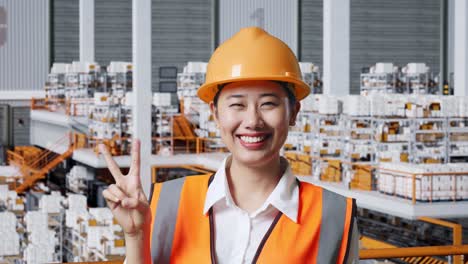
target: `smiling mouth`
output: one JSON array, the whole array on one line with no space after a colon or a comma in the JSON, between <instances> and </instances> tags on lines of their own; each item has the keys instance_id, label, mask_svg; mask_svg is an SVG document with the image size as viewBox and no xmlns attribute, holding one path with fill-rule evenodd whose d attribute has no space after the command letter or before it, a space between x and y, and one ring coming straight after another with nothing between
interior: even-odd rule
<instances>
[{"instance_id":1,"label":"smiling mouth","mask_svg":"<svg viewBox=\"0 0 468 264\"><path fill-rule=\"evenodd\" d=\"M269 135L264 135L260 136L238 136L239 139L248 144L251 144L260 143L264 141L268 138L269 138Z\"/></svg>"}]
</instances>

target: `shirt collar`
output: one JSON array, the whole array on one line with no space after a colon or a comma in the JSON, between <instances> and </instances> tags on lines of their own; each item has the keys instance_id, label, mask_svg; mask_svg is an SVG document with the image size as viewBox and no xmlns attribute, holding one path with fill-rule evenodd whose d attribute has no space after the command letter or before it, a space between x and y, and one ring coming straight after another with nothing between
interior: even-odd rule
<instances>
[{"instance_id":1,"label":"shirt collar","mask_svg":"<svg viewBox=\"0 0 468 264\"><path fill-rule=\"evenodd\" d=\"M223 160L223 161L221 165L215 174L213 179L208 188L203 213L206 214L213 205L220 200L226 197L226 188L225 184L226 180L226 166L229 156Z\"/></svg>"},{"instance_id":2,"label":"shirt collar","mask_svg":"<svg viewBox=\"0 0 468 264\"><path fill-rule=\"evenodd\" d=\"M255 215L265 210L270 204L283 213L294 222L297 223L299 202L299 188L296 177L294 176L288 162L287 167L285 171L277 185L265 202L253 215ZM208 188L207 195L205 201L204 209L203 213L206 214L213 205L224 198L228 206L235 206L229 190L226 178L226 171L230 155L223 160L222 164L214 176L214 178Z\"/></svg>"}]
</instances>

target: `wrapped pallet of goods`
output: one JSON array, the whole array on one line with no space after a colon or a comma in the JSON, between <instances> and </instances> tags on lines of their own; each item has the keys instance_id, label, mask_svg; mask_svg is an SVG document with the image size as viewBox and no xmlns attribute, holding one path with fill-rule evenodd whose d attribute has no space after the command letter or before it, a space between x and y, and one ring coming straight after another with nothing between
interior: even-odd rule
<instances>
[{"instance_id":1,"label":"wrapped pallet of goods","mask_svg":"<svg viewBox=\"0 0 468 264\"><path fill-rule=\"evenodd\" d=\"M9 212L0 212L0 235L3 241L8 241L8 243L0 243L0 257L5 256L16 256L20 254L20 239L19 235L16 230L17 226L17 218L13 213Z\"/></svg>"},{"instance_id":2,"label":"wrapped pallet of goods","mask_svg":"<svg viewBox=\"0 0 468 264\"><path fill-rule=\"evenodd\" d=\"M51 195L43 195L39 201L39 208L41 212L48 213L60 213L63 208L61 204L64 200L64 197L59 193L61 192L52 192Z\"/></svg>"},{"instance_id":3,"label":"wrapped pallet of goods","mask_svg":"<svg viewBox=\"0 0 468 264\"><path fill-rule=\"evenodd\" d=\"M468 164L418 164L396 163L382 163L378 171L378 183L377 187L380 192L405 198L423 202L440 201L463 200L468 199L467 193L468 185ZM413 175L415 178L415 188L413 191Z\"/></svg>"},{"instance_id":4,"label":"wrapped pallet of goods","mask_svg":"<svg viewBox=\"0 0 468 264\"><path fill-rule=\"evenodd\" d=\"M87 181L92 179L92 175L87 171L86 167L78 165L74 165L71 169L66 175L66 185L68 189L76 193L84 193L87 189Z\"/></svg>"}]
</instances>

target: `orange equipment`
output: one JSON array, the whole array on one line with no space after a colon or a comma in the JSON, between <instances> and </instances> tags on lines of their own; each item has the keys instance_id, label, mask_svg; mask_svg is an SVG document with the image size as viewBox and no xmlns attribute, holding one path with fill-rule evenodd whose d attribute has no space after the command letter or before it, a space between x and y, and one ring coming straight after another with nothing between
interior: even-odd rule
<instances>
[{"instance_id":1,"label":"orange equipment","mask_svg":"<svg viewBox=\"0 0 468 264\"><path fill-rule=\"evenodd\" d=\"M47 173L63 161L72 155L75 148L74 144L69 144L68 141L71 135L67 133L51 145L50 149L40 150L39 148L26 146L20 147L15 147L15 151L7 151L8 160L9 164L18 166L23 178L23 181L18 187L15 181L14 187L17 193L22 193L34 186L36 182L45 178ZM68 143L68 149L61 154L57 154L58 147L63 145Z\"/></svg>"},{"instance_id":2,"label":"orange equipment","mask_svg":"<svg viewBox=\"0 0 468 264\"><path fill-rule=\"evenodd\" d=\"M218 91L218 86L226 83L243 81L262 80L280 81L290 83L294 85L293 93L299 101L304 98L310 93L310 88L306 83L302 81L302 76L297 59L289 47L282 41L258 27L249 27L242 29L231 38L218 47L212 55L208 64L205 82L199 89L197 93L200 99L207 103L211 102Z\"/></svg>"},{"instance_id":3,"label":"orange equipment","mask_svg":"<svg viewBox=\"0 0 468 264\"><path fill-rule=\"evenodd\" d=\"M54 168L63 161L68 158L73 154L74 148L72 144L64 153L60 154L52 154L52 152L49 152L50 155L44 155L37 163L45 163L39 161L46 161L46 165L40 169L32 170L28 175L24 175L24 180L22 184L16 188L16 193L23 193L30 188L34 186L36 182L40 180L45 178L47 173Z\"/></svg>"}]
</instances>

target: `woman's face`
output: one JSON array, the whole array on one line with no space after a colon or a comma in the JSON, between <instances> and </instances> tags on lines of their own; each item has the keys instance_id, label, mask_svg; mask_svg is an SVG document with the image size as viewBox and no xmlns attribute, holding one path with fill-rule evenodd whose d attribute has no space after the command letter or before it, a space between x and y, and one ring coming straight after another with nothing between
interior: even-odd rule
<instances>
[{"instance_id":1,"label":"woman's face","mask_svg":"<svg viewBox=\"0 0 468 264\"><path fill-rule=\"evenodd\" d=\"M250 166L260 166L266 164L274 158L279 157L279 152L283 145L287 137L288 131L288 127L294 123L298 111L300 107L299 102L292 110L286 92L277 82L265 81L234 82L225 86L220 93L216 107L212 102L210 106L216 122L220 130L221 137L224 142L236 160Z\"/></svg>"}]
</instances>

